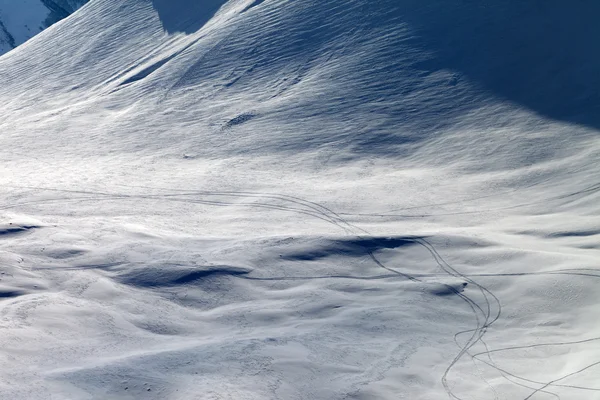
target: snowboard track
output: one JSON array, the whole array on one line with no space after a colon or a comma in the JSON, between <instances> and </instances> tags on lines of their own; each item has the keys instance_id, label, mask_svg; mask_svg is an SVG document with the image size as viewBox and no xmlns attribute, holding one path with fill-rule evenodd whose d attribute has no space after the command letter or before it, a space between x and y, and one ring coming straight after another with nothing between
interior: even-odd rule
<instances>
[{"instance_id":1,"label":"snowboard track","mask_svg":"<svg viewBox=\"0 0 600 400\"><path fill-rule=\"evenodd\" d=\"M425 249L434 260L441 272L433 274L408 274L387 266L381 262L373 250L365 246L365 255L369 257L374 264L391 274L369 277L342 276L262 278L251 277L244 274L231 277L236 279L261 280L326 279L330 278L351 279L384 279L397 276L418 284L428 284L421 278L432 277L451 277L459 279L475 288L482 300L476 300L450 284L441 283L447 290L460 298L468 306L474 317L475 328L458 332L453 337L460 351L449 363L440 379L449 399L463 400L452 388L449 380L452 371L465 357L469 357L476 367L476 361L497 371L509 382L533 391L523 400L529 400L539 393L544 393L560 399L560 395L546 390L551 387L600 392L600 388L561 384L558 382L600 365L600 361L594 362L581 369L546 382L536 381L510 372L497 365L492 358L492 354L517 349L523 349L547 346L565 346L600 341L600 337L587 339L583 341L537 344L527 346L490 349L484 338L488 330L502 317L502 305L500 299L488 288L474 280L473 277L492 278L533 276L538 275L562 275L600 277L600 270L588 268L576 269L564 269L534 273L476 274L466 275L454 268L444 259L430 239L420 236L403 236L402 240L411 241ZM9 186L13 188L60 193L64 196L57 198L0 206L0 210L12 209L27 206L46 205L55 203L142 200L181 202L214 206L242 206L283 211L310 216L331 224L340 229L346 234L362 241L369 240L372 234L341 217L355 214L340 214L321 204L295 196L273 193L227 191L199 191L177 190L139 186L125 186L130 189L137 188L157 190L168 192L160 194L132 194L103 191L68 190L27 186ZM210 200L219 197L234 199L248 199L257 200L250 203L241 203L232 201ZM597 184L588 189L572 195L584 194L599 189ZM480 343L486 351L473 352L473 348ZM482 377L494 394L494 399L498 398L497 391ZM468 334L466 341L461 345L459 338ZM556 196L556 198L567 198L573 195ZM273 204L268 201L281 202Z\"/></svg>"}]
</instances>

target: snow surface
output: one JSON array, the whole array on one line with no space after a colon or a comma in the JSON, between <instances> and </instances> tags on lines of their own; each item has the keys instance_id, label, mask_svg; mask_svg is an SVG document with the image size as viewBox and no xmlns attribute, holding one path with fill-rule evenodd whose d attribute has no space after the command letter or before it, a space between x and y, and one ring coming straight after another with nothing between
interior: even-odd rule
<instances>
[{"instance_id":1,"label":"snow surface","mask_svg":"<svg viewBox=\"0 0 600 400\"><path fill-rule=\"evenodd\" d=\"M600 58L595 50L597 4L592 2L514 1L487 2L390 0L315 1L311 0L242 0L197 2L193 0L95 0L0 59L0 202L0 362L0 398L22 399L600 399L599 259L600 244L598 104Z\"/></svg>"}]
</instances>

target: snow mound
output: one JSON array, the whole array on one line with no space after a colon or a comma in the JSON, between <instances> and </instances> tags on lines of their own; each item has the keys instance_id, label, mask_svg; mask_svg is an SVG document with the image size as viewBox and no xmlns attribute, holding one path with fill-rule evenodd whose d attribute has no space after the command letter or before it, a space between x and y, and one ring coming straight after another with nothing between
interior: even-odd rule
<instances>
[{"instance_id":1,"label":"snow mound","mask_svg":"<svg viewBox=\"0 0 600 400\"><path fill-rule=\"evenodd\" d=\"M0 309L0 359L12 368L0 371L1 398L97 398L192 399L196 398L293 399L449 398L460 399L600 398L596 380L599 330L591 316L597 313L599 174L598 106L600 57L593 50L599 27L593 20L599 8L594 2L488 2L391 0L331 2L307 0L96 0L0 58Z\"/></svg>"}]
</instances>

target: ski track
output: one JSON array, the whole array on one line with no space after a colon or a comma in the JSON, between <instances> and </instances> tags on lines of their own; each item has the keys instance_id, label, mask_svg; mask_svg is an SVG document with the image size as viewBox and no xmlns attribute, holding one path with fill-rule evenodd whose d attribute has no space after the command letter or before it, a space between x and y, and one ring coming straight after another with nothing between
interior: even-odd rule
<instances>
[{"instance_id":1,"label":"ski track","mask_svg":"<svg viewBox=\"0 0 600 400\"><path fill-rule=\"evenodd\" d=\"M348 399L390 398L472 400L600 399L593 375L598 367L600 332L590 316L597 312L600 181L599 58L593 50L599 5L492 1L485 3L434 0L426 6L415 0L323 2L308 0L93 0L69 17L0 58L0 215L0 358L8 367L1 373L0 398L221 399ZM47 1L29 0L24 8L5 1L23 21L5 18L7 8L0 1L0 52L27 40L46 15ZM68 0L59 6L75 10L84 0Z\"/></svg>"},{"instance_id":2,"label":"ski track","mask_svg":"<svg viewBox=\"0 0 600 400\"><path fill-rule=\"evenodd\" d=\"M533 391L524 400L530 399L539 393L544 393L560 400L561 397L547 389L553 386L588 391L600 391L600 388L592 388L573 385L565 385L557 383L600 364L595 362L579 370L548 382L535 381L512 373L501 368L491 358L492 354L506 351L539 347L564 346L599 341L600 337L580 341L491 349L484 339L485 334L502 316L502 306L500 301L491 291L468 276L461 273L449 265L430 242L424 238L405 236L405 240L412 241L426 249L446 276L460 278L477 289L481 295L483 303L479 303L451 285L442 284L451 292L462 299L473 313L475 325L474 329L457 332L454 336L454 341L460 350L456 356L449 364L441 378L441 382L450 399L463 400L460 396L454 393L448 380L453 368L466 356L470 357L477 369L477 361L500 372L507 381ZM73 202L125 201L146 200L181 202L218 206L239 206L239 203L231 202L202 200L198 197L226 197L259 200L243 206L255 208L279 210L304 215L324 221L331 224L346 234L355 235L356 239L363 240L370 238L369 232L347 221L344 217L400 216L410 218L421 218L439 215L455 215L459 213L430 214L405 216L394 214L361 214L339 213L316 202L293 196L274 193L192 191L166 189L143 186L123 186L128 189L137 188L164 191L168 192L158 195L135 195L123 193L102 192L22 186L14 185L13 189L26 189L38 192L57 192L62 194L83 195L88 197L66 197L49 200L0 206L0 210L4 210L33 205L62 204ZM418 284L423 284L422 277L441 277L445 275L410 275L388 267L379 261L373 251L365 249L366 253L375 265L393 274L370 278L345 276L266 278L255 278L238 275L239 279L257 280L330 279L385 279L395 275ZM492 274L478 274L475 276L486 277L552 275L587 276L600 278L600 269L581 269L579 270L559 270L534 273ZM551 197L542 201L489 210L472 211L467 213L478 213L519 208L595 193L600 190L600 185L592 185L579 191ZM492 195L476 197L456 202L448 202L403 208L391 211L407 210L457 204L475 201L491 197L501 197L516 191L512 191ZM472 354L471 349L481 342L487 351ZM261 202L265 200L275 200L291 206ZM461 345L458 338L464 335L469 335L465 343ZM104 268L111 265L89 266L89 268ZM586 273L581 271L599 272L598 274ZM540 386L532 388L532 384ZM498 398L497 392L493 398ZM46 163L54 167L53 163ZM481 357L488 357L487 361ZM486 382L494 392L496 391Z\"/></svg>"},{"instance_id":3,"label":"ski track","mask_svg":"<svg viewBox=\"0 0 600 400\"><path fill-rule=\"evenodd\" d=\"M430 241L422 237L403 236L403 240L412 241L428 251L445 275L410 275L389 267L380 261L372 250L365 249L365 252L374 264L393 274L374 277L333 276L314 277L256 278L248 276L237 276L238 279L257 280L264 280L361 279L384 279L397 276L417 284L427 284L420 278L429 277L439 278L445 276L459 278L477 289L481 296L480 303L453 286L442 284L451 292L462 299L473 313L475 328L458 332L454 336L454 340L459 349L458 354L451 360L442 377L441 381L449 397L458 400L464 399L452 390L449 377L454 367L465 357L469 357L477 368L476 362L480 362L500 372L504 378L516 385L532 390L531 394L523 399L530 399L539 393L544 393L560 399L558 395L548 390L553 386L588 391L600 391L600 388L594 388L560 384L560 381L578 374L600 364L600 361L592 363L584 368L547 382L535 381L512 373L499 367L491 358L491 354L520 349L527 349L539 347L564 346L600 341L600 337L571 342L539 344L525 346L490 349L484 338L487 332L502 316L502 302L485 286L474 280L472 276L499 278L503 277L549 275L587 276L600 278L600 269L560 270L531 273L464 275L448 264ZM293 196L269 193L192 191L179 193L169 193L158 195L138 195L18 186L13 188L83 195L90 195L91 197L65 198L0 207L1 210L29 205L46 205L52 202L60 204L83 201L132 200L138 199L195 203L216 206L235 206L241 204L232 202L199 200L189 197L229 197L259 200L250 204L243 204L243 206L264 209L274 209L309 216L329 223L360 240L367 240L371 237L369 232L349 222L340 215L353 216L346 213L338 213L316 202ZM486 351L474 353L470 350L480 343L485 347ZM275 200L292 206L265 203L264 200ZM460 344L460 337L465 335L469 336L464 344ZM89 266L86 268L106 268L112 265ZM573 196L571 194L555 197L559 199ZM487 361L481 357L488 357Z\"/></svg>"}]
</instances>

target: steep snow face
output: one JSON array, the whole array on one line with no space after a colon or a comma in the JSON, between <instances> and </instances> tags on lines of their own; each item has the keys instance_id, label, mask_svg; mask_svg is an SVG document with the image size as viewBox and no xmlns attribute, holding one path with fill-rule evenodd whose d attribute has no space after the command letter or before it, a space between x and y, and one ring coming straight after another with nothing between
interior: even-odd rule
<instances>
[{"instance_id":1,"label":"steep snow face","mask_svg":"<svg viewBox=\"0 0 600 400\"><path fill-rule=\"evenodd\" d=\"M33 37L48 27L69 15L85 4L88 0L0 0L0 55L9 51Z\"/></svg>"},{"instance_id":2,"label":"steep snow face","mask_svg":"<svg viewBox=\"0 0 600 400\"><path fill-rule=\"evenodd\" d=\"M94 0L62 23L56 24L0 59L0 362L1 398L260 399L600 399L597 378L600 332L594 317L598 312L600 186L598 108L600 58L594 48L599 29L596 2L529 1L297 0Z\"/></svg>"}]
</instances>

